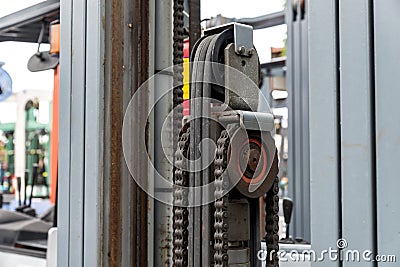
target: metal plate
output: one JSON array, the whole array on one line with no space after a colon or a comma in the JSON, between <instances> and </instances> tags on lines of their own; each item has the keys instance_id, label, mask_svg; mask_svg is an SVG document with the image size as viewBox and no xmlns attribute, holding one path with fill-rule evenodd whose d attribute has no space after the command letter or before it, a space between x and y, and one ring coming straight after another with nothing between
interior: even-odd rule
<instances>
[{"instance_id":1,"label":"metal plate","mask_svg":"<svg viewBox=\"0 0 400 267\"><path fill-rule=\"evenodd\" d=\"M228 226L229 224L228 237L229 241L245 241L250 240L250 217L249 204L247 200L243 199L236 201L232 200L228 204Z\"/></svg>"},{"instance_id":2,"label":"metal plate","mask_svg":"<svg viewBox=\"0 0 400 267\"><path fill-rule=\"evenodd\" d=\"M228 263L230 267L237 266L249 266L250 260L250 249L248 248L242 248L238 249L229 249L227 253L228 253L229 261Z\"/></svg>"},{"instance_id":3,"label":"metal plate","mask_svg":"<svg viewBox=\"0 0 400 267\"><path fill-rule=\"evenodd\" d=\"M225 94L225 103L233 109L257 111L259 96L258 79L259 81L258 60L258 56L256 50L251 57L246 57L238 56L235 52L233 43L225 47L225 87L226 85ZM245 75L239 75L237 71L232 70L232 68L238 70ZM250 79L243 79L246 75Z\"/></svg>"}]
</instances>

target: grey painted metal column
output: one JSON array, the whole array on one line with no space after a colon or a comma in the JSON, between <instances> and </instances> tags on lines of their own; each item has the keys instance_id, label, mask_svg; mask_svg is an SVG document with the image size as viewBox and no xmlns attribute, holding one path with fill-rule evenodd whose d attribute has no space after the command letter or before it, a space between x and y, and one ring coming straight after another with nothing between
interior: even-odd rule
<instances>
[{"instance_id":1,"label":"grey painted metal column","mask_svg":"<svg viewBox=\"0 0 400 267\"><path fill-rule=\"evenodd\" d=\"M295 129L293 123L294 115L295 113L293 108L294 104L294 72L293 68L294 62L293 40L293 25L294 15L291 1L286 1L285 20L287 27L287 42L286 52L287 56L286 63L287 68L286 75L286 82L288 94L287 102L288 104L288 140L289 146L288 153L287 174L290 179L289 182L289 196L293 197L295 191L293 186L292 186L295 168L294 170L294 146L289 143L294 139L295 133ZM291 232L293 232L293 228L292 226Z\"/></svg>"},{"instance_id":2,"label":"grey painted metal column","mask_svg":"<svg viewBox=\"0 0 400 267\"><path fill-rule=\"evenodd\" d=\"M102 1L62 1L61 6L61 41L60 68L61 72L60 81L59 177L58 196L59 205L58 212L58 266L97 266L101 265L100 257L101 253L101 225L102 203L101 199L102 185L102 124L103 120L102 69L103 58L102 53L102 42L103 30L100 23L102 16Z\"/></svg>"},{"instance_id":3,"label":"grey painted metal column","mask_svg":"<svg viewBox=\"0 0 400 267\"><path fill-rule=\"evenodd\" d=\"M172 118L173 97L171 89L173 88L173 76L168 73L159 73L164 69L171 67L173 65L172 56L173 46L172 23L172 9L173 1L156 0L155 30L155 65L154 74L156 74L154 93L154 99L162 98L156 104L154 111L154 142L155 154L154 159L155 168L160 175L172 183L173 173L173 166L166 156L170 159L174 157L173 132L173 116ZM155 233L154 244L158 244L154 248L154 266L172 266L172 239L173 241L172 227L173 207L154 199L154 229ZM159 198L172 200L173 194L172 186L166 188L164 183L156 180L154 186L154 192ZM165 124L164 132L161 132Z\"/></svg>"},{"instance_id":4,"label":"grey painted metal column","mask_svg":"<svg viewBox=\"0 0 400 267\"><path fill-rule=\"evenodd\" d=\"M291 149L289 153L289 159L292 158L291 163L288 164L293 164L293 172L289 181L289 186L293 186L293 196L294 204L292 228L294 237L299 235L303 225L302 190L302 137L302 129L301 98L302 93L301 88L302 75L301 52L301 17L299 11L299 0L295 6L296 14L294 15L293 28L292 26L293 33L292 35L293 39L291 43L293 46L292 50L293 54L293 59L291 67L293 71L291 97L292 99L290 109L292 109L291 115L292 118L289 117L289 129L292 128L293 134L293 139L288 139L288 144ZM294 10L289 0L289 9Z\"/></svg>"},{"instance_id":5,"label":"grey painted metal column","mask_svg":"<svg viewBox=\"0 0 400 267\"><path fill-rule=\"evenodd\" d=\"M310 78L309 82L310 90L309 104L310 132L310 169L311 231L311 245L314 250L321 251L330 247L336 247L340 227L339 220L340 216L339 183L339 167L340 158L338 154L338 107L337 91L338 87L337 74L338 67L337 63L336 26L336 0L330 0L323 1L317 0L310 0L308 5L309 31L309 54ZM326 262L313 263L313 266L326 266ZM339 266L339 262L329 262L329 266Z\"/></svg>"},{"instance_id":6,"label":"grey painted metal column","mask_svg":"<svg viewBox=\"0 0 400 267\"><path fill-rule=\"evenodd\" d=\"M61 3L60 10L61 34L60 37L60 63L61 69L60 78L60 82L59 133L59 152L58 175L58 228L57 265L61 267L65 267L69 266L70 243L69 233L70 223L69 219L70 207L69 197L70 185L70 162L71 152L70 148L71 140L71 128L70 124L71 120L71 101L70 97L71 91L71 67L72 25L72 1L65 1Z\"/></svg>"},{"instance_id":7,"label":"grey painted metal column","mask_svg":"<svg viewBox=\"0 0 400 267\"><path fill-rule=\"evenodd\" d=\"M302 118L301 125L302 129L301 142L301 178L299 182L302 189L300 194L301 200L301 208L302 218L301 216L302 223L299 228L300 234L298 234L306 239L304 240L310 241L310 167L309 119L309 74L308 51L308 21L307 12L305 9L300 22L301 42L300 58L301 66L301 82L299 86L301 94L301 102L300 113ZM308 4L306 0L305 4L306 8ZM300 13L301 11L301 5L300 8Z\"/></svg>"},{"instance_id":8,"label":"grey painted metal column","mask_svg":"<svg viewBox=\"0 0 400 267\"><path fill-rule=\"evenodd\" d=\"M400 196L398 192L398 170L400 126L397 122L400 115L398 82L400 57L398 51L400 29L396 26L400 20L398 13L400 2L394 0L386 1L350 0L324 1L310 0L310 90L311 192L312 210L311 214L312 246L316 251L335 246L335 238L346 238L348 246L346 251L356 249L361 253L366 250L382 255L393 255L400 259L400 233L398 229ZM388 266L387 262L369 262L362 259L360 263L349 261L344 258L340 265L347 266Z\"/></svg>"},{"instance_id":9,"label":"grey painted metal column","mask_svg":"<svg viewBox=\"0 0 400 267\"><path fill-rule=\"evenodd\" d=\"M293 198L294 202L294 207L291 234L295 237L302 237L309 241L310 239L310 179L309 168L310 162L309 157L309 105L308 101L309 97L308 74L308 19L303 12L299 1L297 1L294 7L292 1L288 1L286 7L286 23L288 28L287 45L287 80L289 119L289 133L288 138L289 152L288 167L289 189L289 196Z\"/></svg>"},{"instance_id":10,"label":"grey painted metal column","mask_svg":"<svg viewBox=\"0 0 400 267\"><path fill-rule=\"evenodd\" d=\"M138 235L152 238L152 231L146 231L147 201L143 193L138 198L139 190L134 191L134 182L131 178L121 155L122 151L120 135L123 113L132 94L133 80L138 77L137 65L147 69L147 64L136 62L132 51L139 48L129 41L132 36L132 27L128 26L132 19L134 2L128 0L113 6L110 2L92 0L90 1L65 1L61 3L61 53L60 57L61 69L60 109L59 180L58 194L59 206L58 212L59 220L58 266L100 266L119 262L124 266L132 265L134 261L152 264L152 260L147 258L147 250L153 256L152 249L142 247L138 249L137 243L148 244L146 238L137 239ZM110 172L114 173L114 185L119 185L122 190L114 193L114 207L110 203ZM143 11L144 17L135 16L136 21L146 20L146 8L142 6L137 12ZM115 29L121 29L120 39L116 40L110 37ZM119 168L111 164L112 155L116 155L113 162L122 162ZM141 58L146 58L149 50L141 49ZM112 104L119 110L110 117ZM114 208L120 216L108 217ZM152 31L149 25L144 31L150 35ZM118 99L112 99L111 92L117 93ZM114 145L109 145L112 133ZM112 251L112 260L107 254ZM111 231L120 233L112 236ZM121 48L123 39L126 44ZM120 49L116 54L114 49ZM110 242L115 238L116 242Z\"/></svg>"},{"instance_id":11,"label":"grey painted metal column","mask_svg":"<svg viewBox=\"0 0 400 267\"><path fill-rule=\"evenodd\" d=\"M376 175L377 179L376 183L377 205L377 246L378 254L393 254L397 256L397 262L400 261L400 236L399 223L400 219L399 168L400 151L399 147L400 143L400 126L399 122L400 114L400 107L399 103L400 95L399 85L400 69L399 67L400 57L399 49L400 45L400 18L399 14L400 6L400 2L396 0L379 1L375 0L373 1L375 29L375 94L376 116ZM389 264L379 263L378 266L389 266Z\"/></svg>"},{"instance_id":12,"label":"grey painted metal column","mask_svg":"<svg viewBox=\"0 0 400 267\"><path fill-rule=\"evenodd\" d=\"M372 21L368 18L370 13L369 0L355 0L351 1L339 0L339 29L340 63L340 102L341 124L341 138L340 142L341 148L341 189L342 211L342 238L346 239L350 249L357 249L361 251L374 249L375 236L374 214L375 210L374 195L374 162L373 145L374 129L372 124L374 113L372 103L373 84L371 84L371 53L370 40L371 36L370 29ZM356 262L344 261L342 266L373 266L373 262Z\"/></svg>"},{"instance_id":13,"label":"grey painted metal column","mask_svg":"<svg viewBox=\"0 0 400 267\"><path fill-rule=\"evenodd\" d=\"M83 174L84 168L84 116L85 112L84 108L85 96L85 57L86 47L85 40L86 34L85 30L86 22L86 2L65 2L61 4L61 23L66 23L66 25L61 27L61 47L60 62L61 66L60 87L60 127L59 131L60 135L59 154L59 194L58 198L60 201L58 212L59 216L59 231L58 261L60 266L81 266L83 263L83 241L84 237L83 228L83 220L84 204L83 200L84 180ZM75 49L75 53L71 52Z\"/></svg>"},{"instance_id":14,"label":"grey painted metal column","mask_svg":"<svg viewBox=\"0 0 400 267\"><path fill-rule=\"evenodd\" d=\"M85 157L84 176L84 213L83 218L84 224L83 228L84 236L83 244L84 252L83 266L103 266L102 257L102 240L103 213L102 211L104 202L102 196L104 182L103 167L103 158L104 122L104 93L102 89L104 85L104 71L103 67L104 57L103 51L104 33L104 29L100 22L104 16L103 0L93 0L87 1L86 10L86 64L86 69L85 73L86 77L85 114L85 143L84 152Z\"/></svg>"}]
</instances>

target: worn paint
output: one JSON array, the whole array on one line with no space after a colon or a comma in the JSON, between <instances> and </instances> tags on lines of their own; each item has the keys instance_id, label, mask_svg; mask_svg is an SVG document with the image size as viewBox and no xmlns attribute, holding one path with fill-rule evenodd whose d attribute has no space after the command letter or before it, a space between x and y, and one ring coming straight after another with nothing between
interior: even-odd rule
<instances>
[{"instance_id":1,"label":"worn paint","mask_svg":"<svg viewBox=\"0 0 400 267\"><path fill-rule=\"evenodd\" d=\"M112 51L111 56L111 94L110 121L111 125L110 136L110 186L109 235L109 266L114 267L121 266L121 256L122 258L121 245L122 220L121 213L121 170L122 149L121 145L122 133L121 131L123 114L122 109L122 93L123 75L120 69L123 61L123 43L122 32L120 29L123 22L122 9L121 1L113 0L112 4L111 33L111 47Z\"/></svg>"}]
</instances>

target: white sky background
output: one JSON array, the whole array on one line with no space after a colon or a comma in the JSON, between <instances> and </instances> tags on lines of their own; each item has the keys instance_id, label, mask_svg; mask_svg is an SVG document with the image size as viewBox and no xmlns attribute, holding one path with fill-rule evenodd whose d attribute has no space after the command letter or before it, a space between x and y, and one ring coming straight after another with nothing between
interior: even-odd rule
<instances>
[{"instance_id":1,"label":"white sky background","mask_svg":"<svg viewBox=\"0 0 400 267\"><path fill-rule=\"evenodd\" d=\"M14 42L0 42L0 61L6 63L3 67L10 75L12 79L12 88L13 92L16 92L24 90L45 90L51 92L53 89L53 77L54 73L52 70L40 72L30 72L27 68L28 59L37 51L37 44ZM0 0L0 17L2 17L38 3L44 0ZM2 102L0 105L0 122L15 122L16 118L16 105L13 103L6 103ZM40 50L49 50L49 45L42 45Z\"/></svg>"},{"instance_id":2,"label":"white sky background","mask_svg":"<svg viewBox=\"0 0 400 267\"><path fill-rule=\"evenodd\" d=\"M37 50L37 44L13 42L0 42L0 61L6 63L3 67L11 76L13 83L13 92L17 92L23 90L45 90L52 91L53 87L53 70L33 73L27 69L27 63L29 59ZM282 10L284 5L285 0L201 0L201 18L204 19L221 14L226 17L234 17L239 18L260 16ZM254 31L254 43L260 57L260 62L265 62L270 61L270 47L283 47L286 36L286 26L282 25L268 29L258 30ZM0 17L4 16L43 1L44 0L0 0ZM15 113L9 104L2 103L0 106L0 122L10 122L15 121ZM42 45L40 50L49 50L48 45Z\"/></svg>"},{"instance_id":3,"label":"white sky background","mask_svg":"<svg viewBox=\"0 0 400 267\"><path fill-rule=\"evenodd\" d=\"M275 12L282 11L284 7L285 0L201 0L201 19L204 19L214 17L219 14L225 17L233 18L244 18L255 17ZM253 41L259 55L261 63L267 62L271 60L270 53L270 47L283 47L286 36L286 25L281 25L273 28L257 30L254 30Z\"/></svg>"},{"instance_id":4,"label":"white sky background","mask_svg":"<svg viewBox=\"0 0 400 267\"><path fill-rule=\"evenodd\" d=\"M47 90L51 91L53 87L53 71L35 72L36 73L30 72L27 68L27 63L29 59L37 50L37 44L14 42L0 42L0 60L6 64L3 67L11 76L13 83L13 92L17 92L21 90ZM16 0L12 1L8 0L0 0L0 18L6 15L43 1L44 0ZM49 50L49 45L42 45L40 50Z\"/></svg>"}]
</instances>

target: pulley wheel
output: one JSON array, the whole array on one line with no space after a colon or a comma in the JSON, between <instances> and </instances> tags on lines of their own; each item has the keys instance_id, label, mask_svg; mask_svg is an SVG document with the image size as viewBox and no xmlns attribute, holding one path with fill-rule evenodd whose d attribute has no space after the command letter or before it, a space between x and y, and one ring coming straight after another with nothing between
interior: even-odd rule
<instances>
[{"instance_id":1,"label":"pulley wheel","mask_svg":"<svg viewBox=\"0 0 400 267\"><path fill-rule=\"evenodd\" d=\"M232 182L237 182L236 187L242 194L248 197L255 198L263 196L271 187L278 172L278 160L274 141L269 132L265 132L251 131L247 132L239 128L232 137L228 152L229 161L228 170L229 177Z\"/></svg>"}]
</instances>

